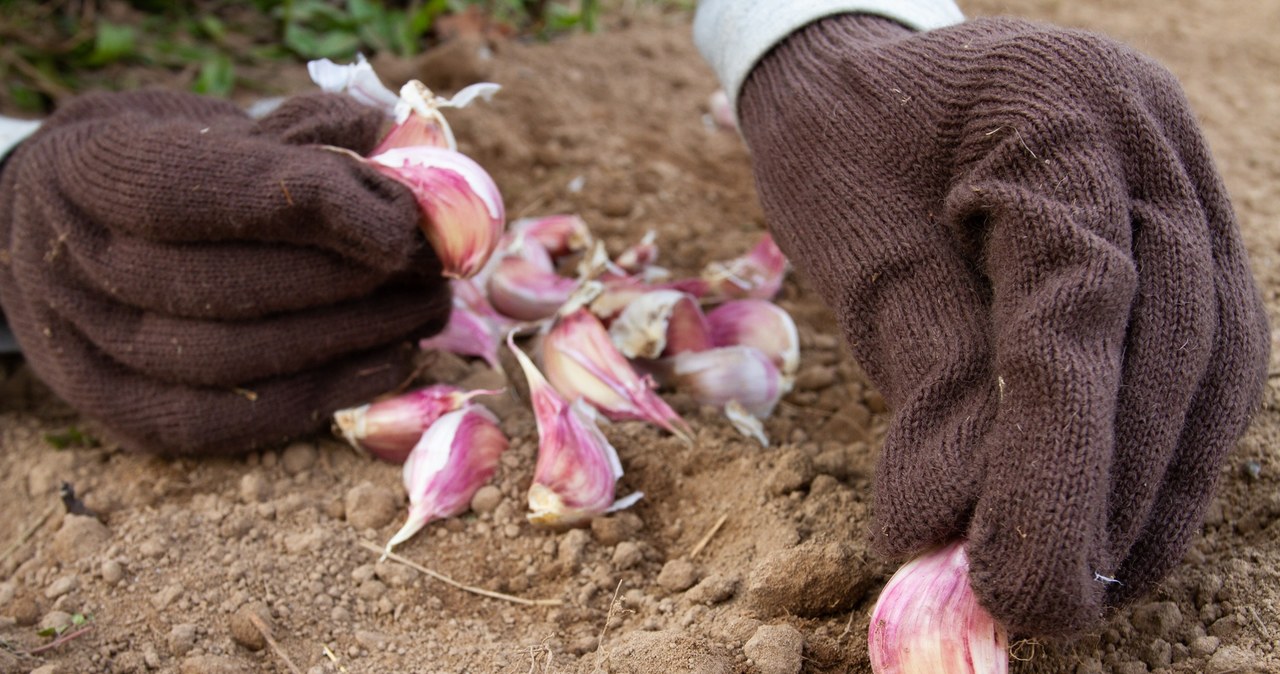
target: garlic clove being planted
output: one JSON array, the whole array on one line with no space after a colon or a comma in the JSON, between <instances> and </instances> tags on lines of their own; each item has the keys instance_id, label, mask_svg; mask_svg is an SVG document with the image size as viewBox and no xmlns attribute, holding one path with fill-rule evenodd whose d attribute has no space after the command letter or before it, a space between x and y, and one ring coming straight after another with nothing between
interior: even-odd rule
<instances>
[{"instance_id":1,"label":"garlic clove being planted","mask_svg":"<svg viewBox=\"0 0 1280 674\"><path fill-rule=\"evenodd\" d=\"M396 123L371 154L376 155L391 149L418 146L433 146L457 151L456 140L447 121L441 112L440 108L463 108L478 97L489 99L501 86L491 83L479 83L471 85L458 92L452 99L437 96L419 80L412 80L401 88L399 99L394 108Z\"/></svg>"},{"instance_id":2,"label":"garlic clove being planted","mask_svg":"<svg viewBox=\"0 0 1280 674\"><path fill-rule=\"evenodd\" d=\"M529 508L528 520L535 525L555 528L570 527L589 522L592 518L633 503L638 497L634 495L615 501L616 482L624 473L616 451L595 422L595 410L580 397L569 403L547 380L523 351L516 347L510 335L507 342L525 373L539 434L538 457L533 481L528 494Z\"/></svg>"},{"instance_id":3,"label":"garlic clove being planted","mask_svg":"<svg viewBox=\"0 0 1280 674\"><path fill-rule=\"evenodd\" d=\"M710 286L709 294L720 299L739 299L743 298L772 299L779 291L787 269L787 260L770 235L766 233L752 250L740 257L724 262L713 262L704 269L702 277Z\"/></svg>"},{"instance_id":4,"label":"garlic clove being planted","mask_svg":"<svg viewBox=\"0 0 1280 674\"><path fill-rule=\"evenodd\" d=\"M1005 674L1008 670L1008 637L1006 631L977 601L968 579L968 562L963 541L956 541L912 560L898 570L883 589L871 615L868 642L872 669L877 674Z\"/></svg>"},{"instance_id":5,"label":"garlic clove being planted","mask_svg":"<svg viewBox=\"0 0 1280 674\"><path fill-rule=\"evenodd\" d=\"M497 246L503 231L505 213L501 195L489 174L471 159L455 151L437 147L418 146L406 148L395 148L370 157L369 161L382 172L404 184L412 191L422 212L421 228L442 262L444 275L453 278L468 278L481 270Z\"/></svg>"},{"instance_id":6,"label":"garlic clove being planted","mask_svg":"<svg viewBox=\"0 0 1280 674\"><path fill-rule=\"evenodd\" d=\"M793 319L784 309L766 300L744 299L728 301L714 308L705 315L712 341L716 347L738 345L755 347L771 357L783 376L783 394L790 390L800 362L800 353L798 332Z\"/></svg>"},{"instance_id":7,"label":"garlic clove being planted","mask_svg":"<svg viewBox=\"0 0 1280 674\"><path fill-rule=\"evenodd\" d=\"M627 358L656 358L681 352L704 350L712 346L712 332L697 300L689 294L673 290L658 289L636 296L610 324L608 329L610 337L620 353Z\"/></svg>"},{"instance_id":8,"label":"garlic clove being planted","mask_svg":"<svg viewBox=\"0 0 1280 674\"><path fill-rule=\"evenodd\" d=\"M583 397L610 420L643 420L654 424L687 441L691 438L691 431L683 419L658 396L650 379L640 376L614 345L602 323L589 311L581 309L560 317L542 341L541 358L547 377L559 392L569 398Z\"/></svg>"},{"instance_id":9,"label":"garlic clove being planted","mask_svg":"<svg viewBox=\"0 0 1280 674\"><path fill-rule=\"evenodd\" d=\"M356 407L346 409L333 413L336 428L352 446L365 450L384 460L395 463L404 462L427 428L446 413L459 409L477 396L499 394L499 390L481 390L465 391L455 386L438 384Z\"/></svg>"},{"instance_id":10,"label":"garlic clove being planted","mask_svg":"<svg viewBox=\"0 0 1280 674\"><path fill-rule=\"evenodd\" d=\"M390 553L395 546L411 537L430 521L454 516L466 511L475 492L491 478L496 469L499 457L510 443L499 427L497 418L486 408L477 404L470 404L442 416L427 428L405 462L403 470L404 486L411 502L406 522L386 544L385 552Z\"/></svg>"}]
</instances>

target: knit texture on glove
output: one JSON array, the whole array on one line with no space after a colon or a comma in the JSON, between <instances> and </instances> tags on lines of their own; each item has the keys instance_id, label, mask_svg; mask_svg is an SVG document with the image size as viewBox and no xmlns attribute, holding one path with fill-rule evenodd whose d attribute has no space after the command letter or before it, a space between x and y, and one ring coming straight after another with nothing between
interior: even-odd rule
<instances>
[{"instance_id":1,"label":"knit texture on glove","mask_svg":"<svg viewBox=\"0 0 1280 674\"><path fill-rule=\"evenodd\" d=\"M321 95L297 97L257 123L226 102L164 91L83 96L55 114L9 158L0 177L0 302L31 367L53 390L128 447L174 453L240 452L323 428L333 409L365 401L402 383L410 371L412 340L439 331L447 318L450 302L438 260L417 229L418 210L409 190L344 156L315 146L326 143L365 153L376 143L383 117L341 96Z\"/></svg>"},{"instance_id":2,"label":"knit texture on glove","mask_svg":"<svg viewBox=\"0 0 1280 674\"><path fill-rule=\"evenodd\" d=\"M873 543L882 554L901 559L956 537L968 537L973 585L982 603L1017 634L1064 635L1095 627L1109 607L1145 593L1177 564L1197 530L1224 457L1244 430L1263 389L1269 339L1266 320L1227 195L1175 77L1154 62L1102 36L1012 20L981 20L919 34L879 17L845 15L822 20L793 35L764 58L744 85L739 112L766 214L780 244L835 312L854 354L895 411L876 472Z\"/></svg>"}]
</instances>

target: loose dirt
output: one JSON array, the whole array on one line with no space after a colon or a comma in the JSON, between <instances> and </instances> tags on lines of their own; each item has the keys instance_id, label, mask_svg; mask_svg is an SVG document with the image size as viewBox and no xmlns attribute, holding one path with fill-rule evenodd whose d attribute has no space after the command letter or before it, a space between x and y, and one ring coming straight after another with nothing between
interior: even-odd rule
<instances>
[{"instance_id":1,"label":"loose dirt","mask_svg":"<svg viewBox=\"0 0 1280 674\"><path fill-rule=\"evenodd\" d=\"M668 399L698 430L693 448L636 422L607 428L627 470L619 492L645 491L640 505L576 531L536 531L523 520L523 496L532 474L537 439L532 415L514 399L494 405L513 441L476 512L432 525L399 549L404 556L460 582L529 599L556 599L560 606L528 606L466 593L404 565L378 562L361 541L383 542L399 525L404 499L397 467L364 458L325 434L273 451L227 460L173 460L125 453L110 447L53 450L44 436L91 425L50 395L21 364L8 363L0 376L0 672L290 672L283 653L303 672L869 672L865 643L868 612L892 569L869 555L864 542L875 457L888 417L882 401L844 351L828 310L793 276L778 300L799 322L804 354L799 384L765 426L775 445L765 449L742 437L718 415L674 394ZM745 151L737 137L709 122L707 100L716 84L690 43L689 15L640 8L612 18L603 32L542 44L500 43L488 60L465 48L435 55L428 75L464 70L506 86L493 103L452 115L462 146L496 176L513 216L570 212L582 215L615 252L653 229L666 265L684 275L745 251L764 230ZM1255 422L1222 471L1220 490L1201 533L1183 563L1157 592L1074 644L1018 643L1013 671L1061 674L1168 672L1280 672L1280 411L1274 374ZM1280 40L1280 0L1226 8L1210 0L1140 0L1130 3L975 0L963 3L971 15L1003 13L1103 31L1155 56L1181 76L1227 178L1273 321L1280 309ZM91 630L33 657L12 655L47 643L36 630L87 615ZM494 383L482 366L442 357L428 375L477 385ZM69 481L98 517L65 514L57 490Z\"/></svg>"}]
</instances>

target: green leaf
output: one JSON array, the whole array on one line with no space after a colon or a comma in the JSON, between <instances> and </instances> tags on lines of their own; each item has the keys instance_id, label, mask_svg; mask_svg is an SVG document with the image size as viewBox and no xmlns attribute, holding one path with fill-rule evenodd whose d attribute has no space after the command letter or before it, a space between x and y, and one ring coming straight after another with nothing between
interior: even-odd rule
<instances>
[{"instance_id":1,"label":"green leaf","mask_svg":"<svg viewBox=\"0 0 1280 674\"><path fill-rule=\"evenodd\" d=\"M212 54L204 59L201 65L199 74L193 85L193 90L199 93L223 97L228 96L234 87L235 81L235 70L230 58L223 54Z\"/></svg>"},{"instance_id":2,"label":"green leaf","mask_svg":"<svg viewBox=\"0 0 1280 674\"><path fill-rule=\"evenodd\" d=\"M359 49L360 39L354 33L334 31L321 33L297 24L288 24L285 29L284 42L287 47L300 56L311 59L322 58L349 58Z\"/></svg>"},{"instance_id":3,"label":"green leaf","mask_svg":"<svg viewBox=\"0 0 1280 674\"><path fill-rule=\"evenodd\" d=\"M97 440L90 435L84 432L76 426L71 426L63 431L47 433L44 436L44 440L53 447L60 450L72 447L93 447L98 445Z\"/></svg>"},{"instance_id":4,"label":"green leaf","mask_svg":"<svg viewBox=\"0 0 1280 674\"><path fill-rule=\"evenodd\" d=\"M214 41L220 42L226 38L226 26L220 19L212 15L204 15L198 19L197 24L200 33Z\"/></svg>"},{"instance_id":5,"label":"green leaf","mask_svg":"<svg viewBox=\"0 0 1280 674\"><path fill-rule=\"evenodd\" d=\"M99 66L111 63L133 54L136 47L136 35L134 29L130 26L114 24L100 20L97 24L93 49L85 61L87 65Z\"/></svg>"},{"instance_id":6,"label":"green leaf","mask_svg":"<svg viewBox=\"0 0 1280 674\"><path fill-rule=\"evenodd\" d=\"M55 627L47 627L37 631L37 635L43 637L52 637L58 635L60 630Z\"/></svg>"}]
</instances>

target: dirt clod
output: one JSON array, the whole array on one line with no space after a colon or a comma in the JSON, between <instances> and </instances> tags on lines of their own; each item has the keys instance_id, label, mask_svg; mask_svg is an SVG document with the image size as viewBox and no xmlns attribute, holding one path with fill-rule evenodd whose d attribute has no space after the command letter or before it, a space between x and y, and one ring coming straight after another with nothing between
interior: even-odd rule
<instances>
[{"instance_id":1,"label":"dirt clod","mask_svg":"<svg viewBox=\"0 0 1280 674\"><path fill-rule=\"evenodd\" d=\"M608 516L595 518L591 522L591 531L596 540L603 546L614 546L621 542L634 539L643 527L643 522L638 516L631 512L625 511Z\"/></svg>"},{"instance_id":2,"label":"dirt clod","mask_svg":"<svg viewBox=\"0 0 1280 674\"><path fill-rule=\"evenodd\" d=\"M272 617L269 608L261 602L253 602L243 606L233 613L228 620L228 628L233 640L242 647L254 651L261 650L267 646L267 640L261 631L252 618L257 617L268 630L272 629Z\"/></svg>"},{"instance_id":3,"label":"dirt clod","mask_svg":"<svg viewBox=\"0 0 1280 674\"><path fill-rule=\"evenodd\" d=\"M363 482L348 491L345 498L345 514L347 522L358 530L381 528L392 522L399 514L399 506L397 497L386 487L376 486L370 482Z\"/></svg>"},{"instance_id":4,"label":"dirt clod","mask_svg":"<svg viewBox=\"0 0 1280 674\"><path fill-rule=\"evenodd\" d=\"M170 653L175 657L180 657L184 656L194 649L197 641L197 626L190 623L181 623L172 627L167 637L167 645Z\"/></svg>"},{"instance_id":5,"label":"dirt clod","mask_svg":"<svg viewBox=\"0 0 1280 674\"><path fill-rule=\"evenodd\" d=\"M95 517L84 515L74 515L68 514L63 519L62 525L54 536L51 546L51 552L56 559L65 564L74 562L93 555L100 551L111 539L111 532Z\"/></svg>"},{"instance_id":6,"label":"dirt clod","mask_svg":"<svg viewBox=\"0 0 1280 674\"><path fill-rule=\"evenodd\" d=\"M765 615L788 613L803 616L816 616L846 610L870 587L873 575L861 551L848 544L832 543L807 543L797 547L780 550L763 559L752 571L746 592L749 603Z\"/></svg>"},{"instance_id":7,"label":"dirt clod","mask_svg":"<svg viewBox=\"0 0 1280 674\"><path fill-rule=\"evenodd\" d=\"M676 558L665 563L657 578L657 583L665 589L671 592L681 592L690 588L698 581L699 571L696 565L684 558Z\"/></svg>"},{"instance_id":8,"label":"dirt clod","mask_svg":"<svg viewBox=\"0 0 1280 674\"><path fill-rule=\"evenodd\" d=\"M804 643L804 637L799 630L789 624L761 625L743 647L743 652L752 662L761 674L798 674L802 666L802 654Z\"/></svg>"},{"instance_id":9,"label":"dirt clod","mask_svg":"<svg viewBox=\"0 0 1280 674\"><path fill-rule=\"evenodd\" d=\"M188 658L182 661L179 672L183 674L247 674L250 670L228 657L213 655L201 655Z\"/></svg>"}]
</instances>

